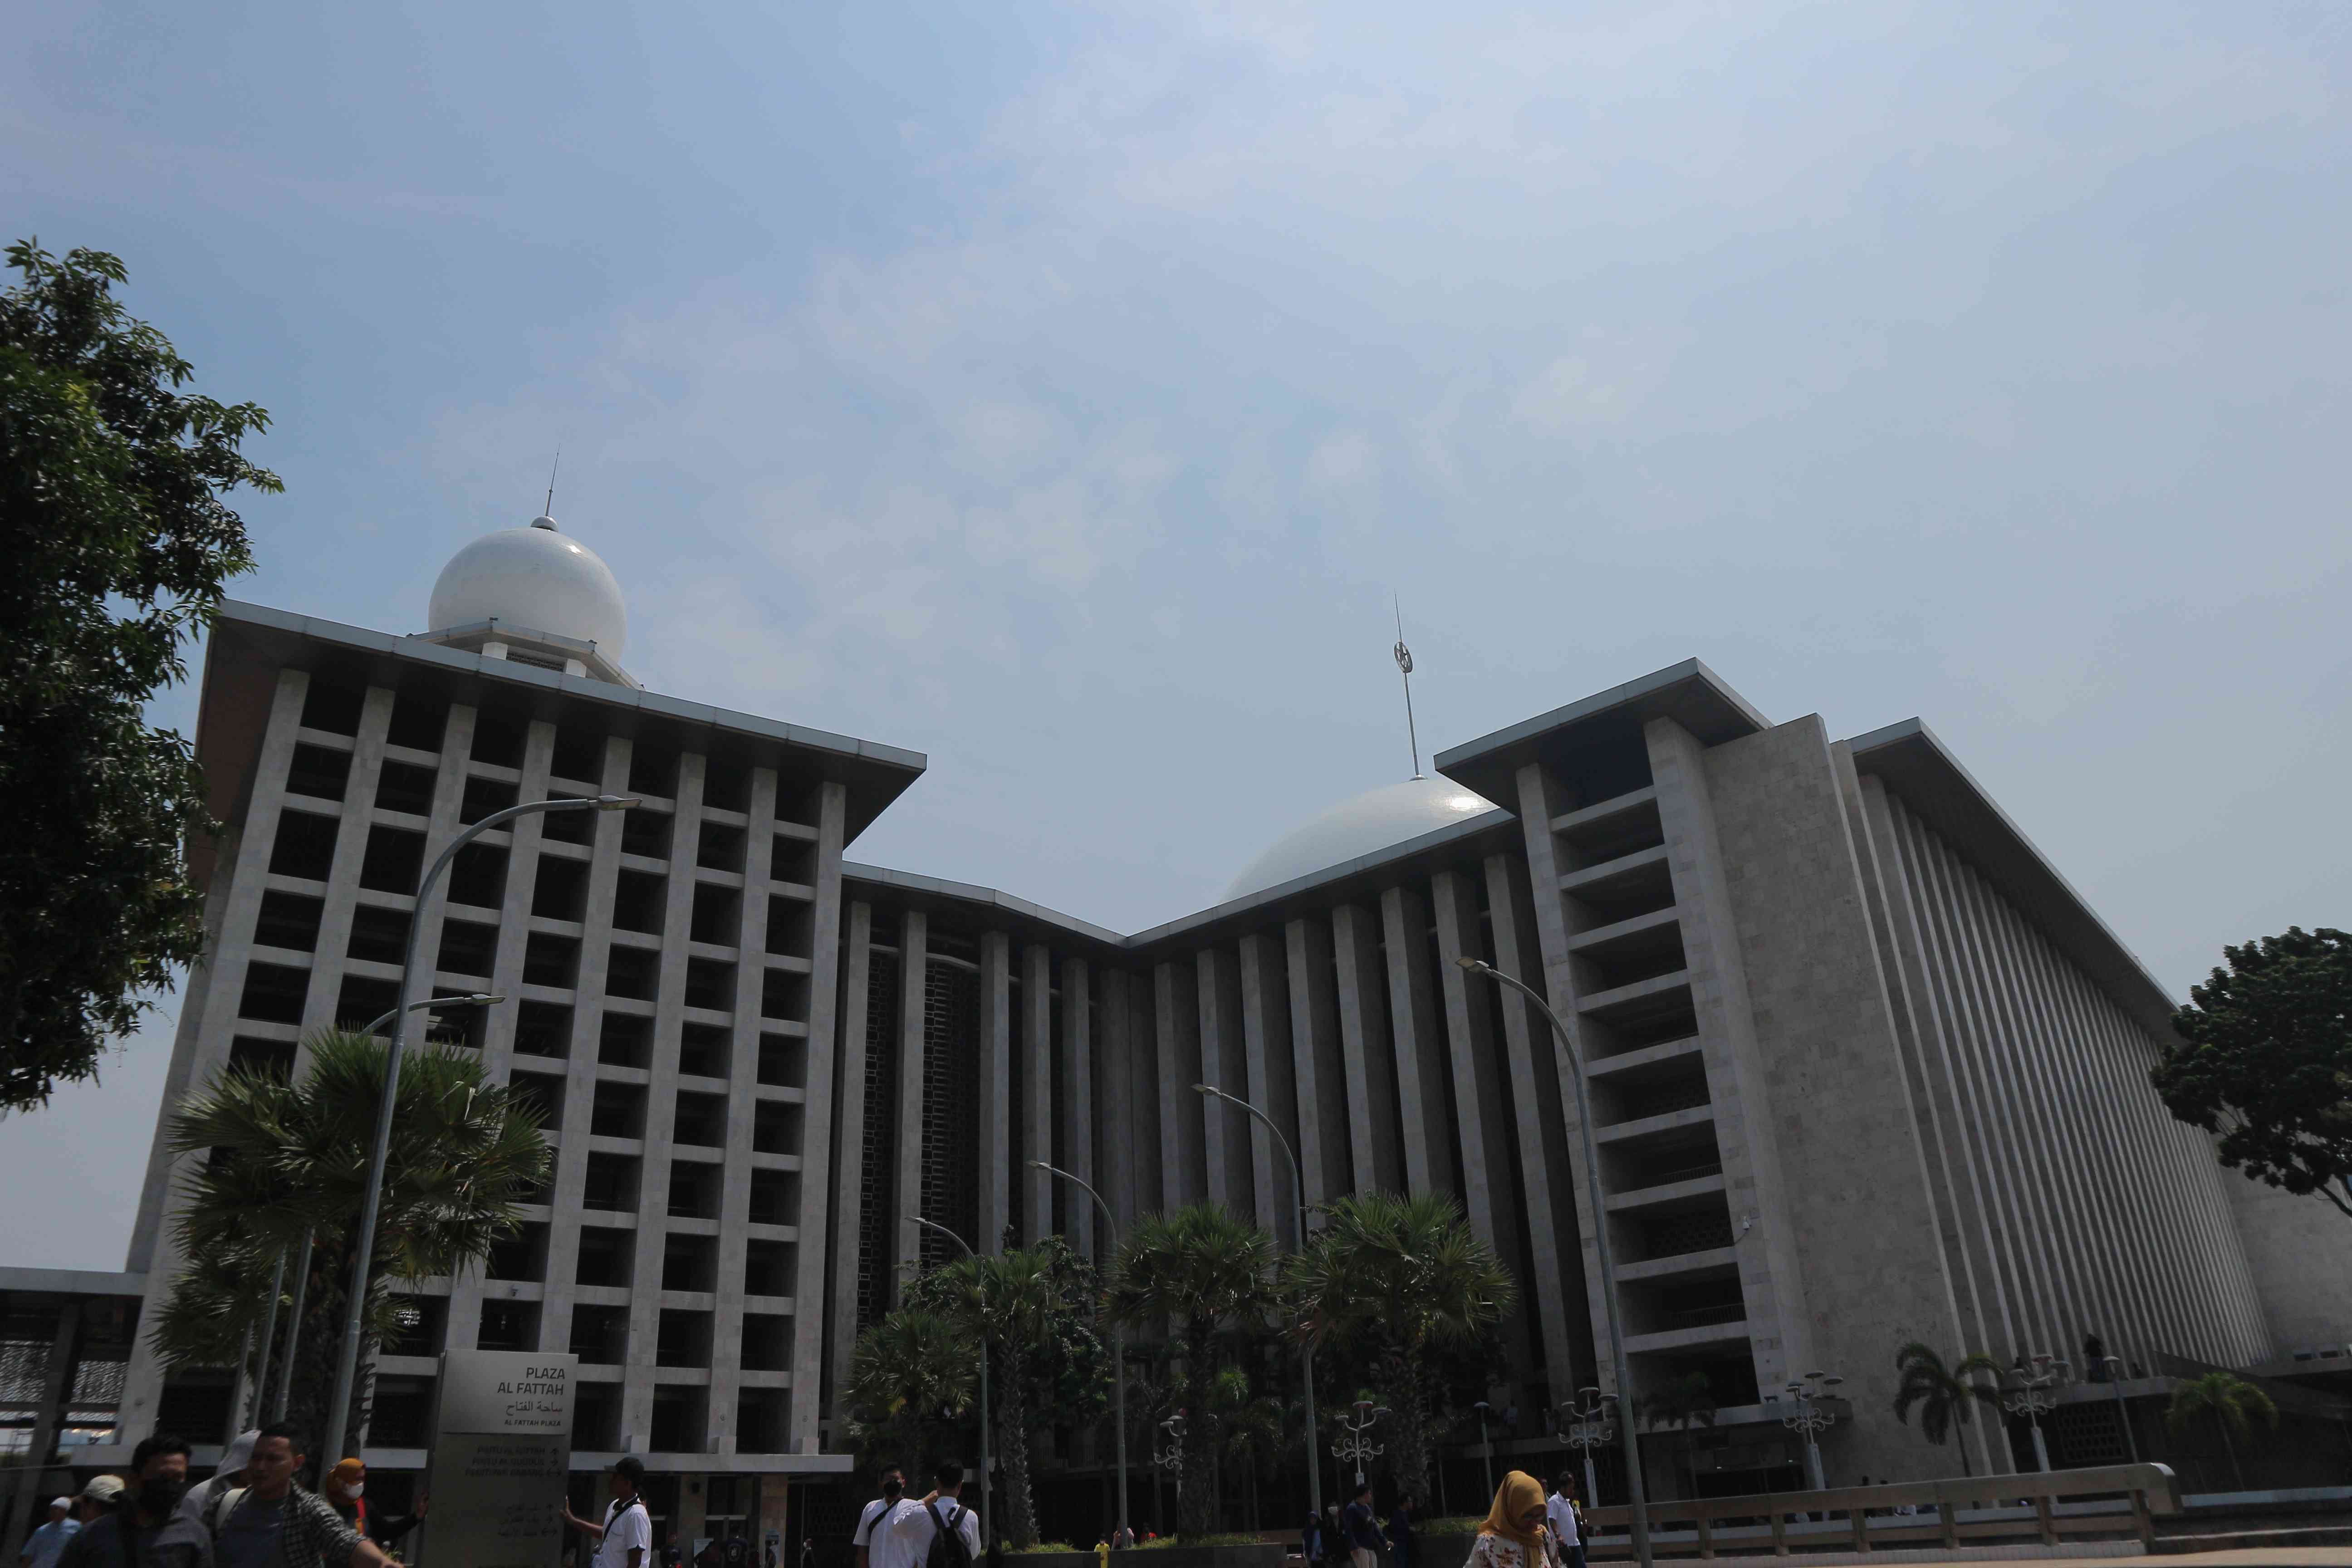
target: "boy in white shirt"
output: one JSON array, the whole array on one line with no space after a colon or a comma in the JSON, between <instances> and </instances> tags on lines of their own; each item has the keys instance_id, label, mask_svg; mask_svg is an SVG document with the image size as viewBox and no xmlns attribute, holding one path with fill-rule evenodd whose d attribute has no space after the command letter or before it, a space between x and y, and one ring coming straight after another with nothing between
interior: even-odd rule
<instances>
[{"instance_id":1,"label":"boy in white shirt","mask_svg":"<svg viewBox=\"0 0 2352 1568\"><path fill-rule=\"evenodd\" d=\"M976 1516L959 1500L964 1473L960 1464L943 1463L935 1475L935 1489L924 1499L902 1500L890 1513L887 1527L898 1562L909 1568L921 1568L928 1563L930 1548L941 1524L958 1532L971 1561L977 1563L982 1550Z\"/></svg>"}]
</instances>

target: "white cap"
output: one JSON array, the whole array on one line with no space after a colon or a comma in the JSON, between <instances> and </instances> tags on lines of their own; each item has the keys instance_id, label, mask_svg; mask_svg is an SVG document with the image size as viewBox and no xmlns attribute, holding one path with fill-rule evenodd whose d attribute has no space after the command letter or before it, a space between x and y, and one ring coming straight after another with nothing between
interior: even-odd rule
<instances>
[{"instance_id":1,"label":"white cap","mask_svg":"<svg viewBox=\"0 0 2352 1568\"><path fill-rule=\"evenodd\" d=\"M71 1498L60 1496L52 1500L48 1507L58 1510L69 1510L71 1506Z\"/></svg>"}]
</instances>

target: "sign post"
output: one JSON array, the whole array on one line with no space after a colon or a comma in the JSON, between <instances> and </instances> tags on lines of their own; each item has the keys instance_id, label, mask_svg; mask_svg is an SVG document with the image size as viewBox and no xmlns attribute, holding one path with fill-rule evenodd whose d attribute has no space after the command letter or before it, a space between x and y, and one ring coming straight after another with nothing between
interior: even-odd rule
<instances>
[{"instance_id":1,"label":"sign post","mask_svg":"<svg viewBox=\"0 0 2352 1568\"><path fill-rule=\"evenodd\" d=\"M442 1354L426 1488L430 1496L429 1542L432 1560L475 1568L554 1568L562 1547L563 1529L558 1510L568 1479L577 1363L573 1355L448 1350Z\"/></svg>"}]
</instances>

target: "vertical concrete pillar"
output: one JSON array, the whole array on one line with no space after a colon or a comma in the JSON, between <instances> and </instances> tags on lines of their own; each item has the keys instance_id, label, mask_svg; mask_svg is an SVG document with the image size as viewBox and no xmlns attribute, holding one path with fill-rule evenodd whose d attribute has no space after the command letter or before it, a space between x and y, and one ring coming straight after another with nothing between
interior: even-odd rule
<instances>
[{"instance_id":1,"label":"vertical concrete pillar","mask_svg":"<svg viewBox=\"0 0 2352 1568\"><path fill-rule=\"evenodd\" d=\"M1394 1056L1389 1038L1386 976L1380 954L1375 915L1356 904L1340 904L1331 913L1339 1019L1346 1079L1353 1190L1406 1190L1406 1168L1396 1131L1399 1114Z\"/></svg>"},{"instance_id":2,"label":"vertical concrete pillar","mask_svg":"<svg viewBox=\"0 0 2352 1568\"><path fill-rule=\"evenodd\" d=\"M831 1141L842 891L841 859L845 833L846 789L839 783L828 782L819 786L817 863L808 1025L808 1082L803 1121L802 1230L793 1331L793 1387L789 1407L794 1453L815 1453L819 1447L819 1398L825 1318L823 1309L824 1226L828 1209L827 1178L832 1167ZM740 1275L734 1282L740 1300Z\"/></svg>"},{"instance_id":3,"label":"vertical concrete pillar","mask_svg":"<svg viewBox=\"0 0 2352 1568\"><path fill-rule=\"evenodd\" d=\"M1157 1078L1164 1205L1170 1210L1202 1200L1209 1193L1202 1097L1190 1087L1202 1079L1197 983L1189 964L1164 961L1154 971Z\"/></svg>"},{"instance_id":4,"label":"vertical concrete pillar","mask_svg":"<svg viewBox=\"0 0 2352 1568\"><path fill-rule=\"evenodd\" d=\"M1293 1075L1288 999L1281 944L1271 932L1252 932L1241 938L1238 951L1248 1098L1266 1110L1297 1149L1300 1146L1299 1119ZM1300 1194L1288 1157L1275 1146L1272 1137L1253 1120L1250 1125L1252 1172L1258 1221L1286 1251L1296 1247Z\"/></svg>"},{"instance_id":5,"label":"vertical concrete pillar","mask_svg":"<svg viewBox=\"0 0 2352 1568\"><path fill-rule=\"evenodd\" d=\"M1150 1156L1138 1152L1145 1132L1136 1106L1134 1030L1129 993L1132 978L1128 972L1114 968L1102 971L1101 1045L1098 1079L1101 1110L1097 1139L1097 1168L1102 1174L1101 1189L1122 1236L1146 1208L1139 1199L1139 1163Z\"/></svg>"},{"instance_id":6,"label":"vertical concrete pillar","mask_svg":"<svg viewBox=\"0 0 2352 1568\"><path fill-rule=\"evenodd\" d=\"M1015 1179L1023 1198L1022 1226L1024 1244L1034 1244L1054 1233L1055 1177L1027 1166L1031 1159L1055 1163L1053 1127L1055 1093L1053 1021L1053 956L1044 944L1031 943L1023 950L1021 1041L1023 1104Z\"/></svg>"},{"instance_id":7,"label":"vertical concrete pillar","mask_svg":"<svg viewBox=\"0 0 2352 1568\"><path fill-rule=\"evenodd\" d=\"M742 1326L746 1302L750 1234L748 1199L754 1149L757 1105L767 1096L759 1080L759 1057L764 1028L764 977L777 823L778 778L773 769L753 768L746 797L745 844L737 924L731 937L737 965L730 1016L726 1112L719 1172L720 1199L712 1310L712 1349L707 1405L711 1452L739 1452ZM824 1259L823 1194L809 1197L804 1190L802 1214L793 1216L803 1258ZM823 1390L821 1374L797 1379L787 1407L818 1408ZM811 1286L794 1303L795 1313L823 1317L825 1306L821 1286ZM806 1059L814 1062L817 1011L814 968ZM808 1119L804 1090L803 1167L824 1155L806 1147ZM822 805L820 801L818 889L824 889ZM833 973L836 961L827 958L824 973ZM704 791L698 782L697 810Z\"/></svg>"},{"instance_id":8,"label":"vertical concrete pillar","mask_svg":"<svg viewBox=\"0 0 2352 1568\"><path fill-rule=\"evenodd\" d=\"M1063 1020L1056 1072L1062 1087L1063 1131L1059 1145L1064 1163L1077 1177L1096 1186L1095 1132L1099 1115L1096 1102L1094 1062L1094 1012L1088 964L1083 957L1066 957L1061 967ZM1082 1192L1066 1189L1063 1194L1067 1235L1079 1255L1093 1258L1097 1218L1093 1201Z\"/></svg>"},{"instance_id":9,"label":"vertical concrete pillar","mask_svg":"<svg viewBox=\"0 0 2352 1568\"><path fill-rule=\"evenodd\" d=\"M1461 1191L1446 1105L1446 1050L1431 969L1429 948L1430 919L1426 896L1420 884L1410 882L1386 889L1381 895L1392 1035L1407 1187L1409 1191L1441 1190L1459 1194Z\"/></svg>"},{"instance_id":10,"label":"vertical concrete pillar","mask_svg":"<svg viewBox=\"0 0 2352 1568\"><path fill-rule=\"evenodd\" d=\"M981 1190L979 1250L991 1255L1003 1252L1005 1229L1011 1222L1012 1089L1010 1074L1012 1023L1010 1013L1010 938L1003 931L989 931L981 939L981 1043L979 1173Z\"/></svg>"},{"instance_id":11,"label":"vertical concrete pillar","mask_svg":"<svg viewBox=\"0 0 2352 1568\"><path fill-rule=\"evenodd\" d=\"M309 1037L318 1031L344 1024L358 1028L367 1018L341 1019L337 1015L343 965L360 889L359 877L373 823L373 805L381 774L394 692L373 686L366 692L352 748L333 856L333 869L327 883L301 1022L303 1045L298 1049L297 1073L307 1065ZM419 991L429 995L436 948L422 948L419 952L426 982ZM419 866L427 865L441 847L428 843ZM412 1027L411 1041L422 1038L422 1031Z\"/></svg>"},{"instance_id":12,"label":"vertical concrete pillar","mask_svg":"<svg viewBox=\"0 0 2352 1568\"><path fill-rule=\"evenodd\" d=\"M1130 972L1125 981L1129 1097L1134 1132L1129 1155L1133 1175L1134 1216L1176 1206L1175 1184L1163 1140L1168 1119L1161 1110L1158 994L1158 977Z\"/></svg>"},{"instance_id":13,"label":"vertical concrete pillar","mask_svg":"<svg viewBox=\"0 0 2352 1568\"><path fill-rule=\"evenodd\" d=\"M1201 1079L1247 1099L1249 1077L1245 1058L1239 977L1234 953L1223 948L1206 948L1196 953L1202 1069ZM1255 1120L1233 1106L1197 1096L1203 1114L1203 1142L1210 1199L1239 1215L1256 1214L1251 1149Z\"/></svg>"},{"instance_id":14,"label":"vertical concrete pillar","mask_svg":"<svg viewBox=\"0 0 2352 1568\"><path fill-rule=\"evenodd\" d=\"M911 1222L921 1211L924 1131L928 984L928 930L925 911L911 909L904 912L900 924L899 1070L894 1222L890 1245L897 1260L888 1296L895 1306L908 1279L920 1268L920 1227Z\"/></svg>"},{"instance_id":15,"label":"vertical concrete pillar","mask_svg":"<svg viewBox=\"0 0 2352 1568\"><path fill-rule=\"evenodd\" d=\"M1284 933L1292 1070L1295 1079L1299 1159L1305 1171L1308 1207L1318 1206L1353 1188L1348 1108L1348 1072L1342 1055L1331 930L1326 922L1299 916L1286 922Z\"/></svg>"},{"instance_id":16,"label":"vertical concrete pillar","mask_svg":"<svg viewBox=\"0 0 2352 1568\"><path fill-rule=\"evenodd\" d=\"M839 1001L836 1186L831 1240L830 1341L830 1386L836 1396L847 1379L858 1318L859 1275L864 1194L862 1178L866 1141L881 1130L867 1128L865 1115L868 1077L869 988L872 961L872 906L865 900L849 901Z\"/></svg>"},{"instance_id":17,"label":"vertical concrete pillar","mask_svg":"<svg viewBox=\"0 0 2352 1568\"><path fill-rule=\"evenodd\" d=\"M1528 1244L1524 1295L1540 1342L1551 1404L1568 1398L1594 1364L1588 1316L1569 1307L1590 1300L1588 1286L1577 1261L1576 1212L1570 1173L1575 1167L1561 1133L1569 1122L1563 1113L1550 1026L1515 993L1497 992L1503 1048L1513 1092L1509 1107L1519 1155ZM1497 852L1484 860L1495 966L1517 979L1539 978L1542 967L1532 926L1524 858Z\"/></svg>"}]
</instances>

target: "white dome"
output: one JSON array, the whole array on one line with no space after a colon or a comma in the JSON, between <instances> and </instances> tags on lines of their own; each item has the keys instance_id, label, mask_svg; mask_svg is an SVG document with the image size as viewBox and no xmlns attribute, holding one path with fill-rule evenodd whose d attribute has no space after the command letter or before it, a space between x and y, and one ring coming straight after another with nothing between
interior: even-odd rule
<instances>
[{"instance_id":1,"label":"white dome","mask_svg":"<svg viewBox=\"0 0 2352 1568\"><path fill-rule=\"evenodd\" d=\"M431 593L428 631L436 632L494 619L518 626L593 644L605 659L617 665L625 647L626 615L620 586L612 572L593 552L559 531L551 519L541 517L530 526L496 531L466 545L444 567Z\"/></svg>"},{"instance_id":2,"label":"white dome","mask_svg":"<svg viewBox=\"0 0 2352 1568\"><path fill-rule=\"evenodd\" d=\"M1447 779L1431 776L1379 787L1340 802L1278 839L1245 868L1226 890L1226 900L1239 899L1386 848L1494 809L1492 803Z\"/></svg>"}]
</instances>

